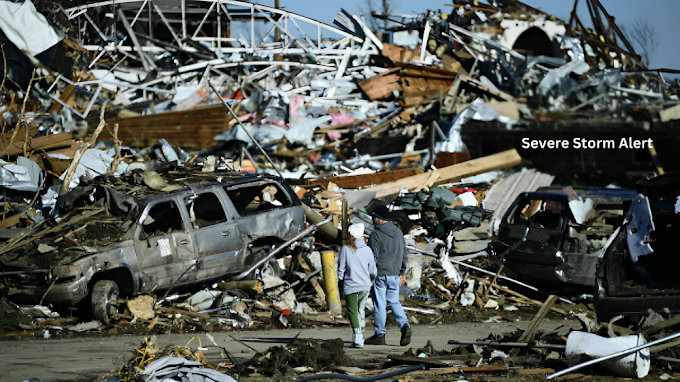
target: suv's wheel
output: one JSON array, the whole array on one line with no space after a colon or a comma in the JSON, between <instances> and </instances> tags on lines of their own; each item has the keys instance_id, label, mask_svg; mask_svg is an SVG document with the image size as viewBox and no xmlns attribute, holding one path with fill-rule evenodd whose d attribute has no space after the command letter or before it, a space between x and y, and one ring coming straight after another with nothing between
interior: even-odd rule
<instances>
[{"instance_id":1,"label":"suv's wheel","mask_svg":"<svg viewBox=\"0 0 680 382\"><path fill-rule=\"evenodd\" d=\"M104 324L110 324L117 319L118 309L118 305L115 301L119 299L120 293L118 285L113 280L99 280L94 286L91 295L91 305L94 318Z\"/></svg>"},{"instance_id":2,"label":"suv's wheel","mask_svg":"<svg viewBox=\"0 0 680 382\"><path fill-rule=\"evenodd\" d=\"M244 262L244 266L243 271L247 270L267 255L267 248L263 247L254 247L247 250L246 256ZM256 270L252 270L245 278L247 280L256 280Z\"/></svg>"},{"instance_id":3,"label":"suv's wheel","mask_svg":"<svg viewBox=\"0 0 680 382\"><path fill-rule=\"evenodd\" d=\"M408 234L412 226L412 224L407 213L403 211L392 211L388 217L391 222L405 234Z\"/></svg>"},{"instance_id":4,"label":"suv's wheel","mask_svg":"<svg viewBox=\"0 0 680 382\"><path fill-rule=\"evenodd\" d=\"M243 271L248 269L259 261L263 258L268 255L270 249L269 245L264 247L254 247L248 250L244 262L244 266ZM277 277L281 277L283 271L276 260L276 258L273 258L266 262L257 269L262 269L266 265L272 268L273 274ZM257 280L257 270L254 270L245 277L245 280Z\"/></svg>"}]
</instances>

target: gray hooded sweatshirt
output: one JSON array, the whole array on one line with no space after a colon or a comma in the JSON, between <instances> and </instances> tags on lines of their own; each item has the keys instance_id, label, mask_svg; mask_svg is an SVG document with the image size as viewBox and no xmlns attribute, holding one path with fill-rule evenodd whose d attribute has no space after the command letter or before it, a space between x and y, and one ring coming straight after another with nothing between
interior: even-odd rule
<instances>
[{"instance_id":1,"label":"gray hooded sweatshirt","mask_svg":"<svg viewBox=\"0 0 680 382\"><path fill-rule=\"evenodd\" d=\"M404 275L407 267L408 256L404 236L402 232L392 222L376 225L369 237L368 244L374 253L379 276L399 276Z\"/></svg>"},{"instance_id":2,"label":"gray hooded sweatshirt","mask_svg":"<svg viewBox=\"0 0 680 382\"><path fill-rule=\"evenodd\" d=\"M377 271L373 254L371 250L365 243L364 238L357 238L356 243L357 249L356 253L352 253L351 249L347 246L343 246L340 253L338 264L338 279L344 281L344 295L370 290L372 281L376 277Z\"/></svg>"}]
</instances>

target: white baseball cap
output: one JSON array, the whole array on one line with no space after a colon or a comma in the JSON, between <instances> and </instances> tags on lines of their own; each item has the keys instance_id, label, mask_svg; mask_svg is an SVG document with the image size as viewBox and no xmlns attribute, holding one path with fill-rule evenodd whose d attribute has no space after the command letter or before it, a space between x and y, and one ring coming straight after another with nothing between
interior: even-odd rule
<instances>
[{"instance_id":1,"label":"white baseball cap","mask_svg":"<svg viewBox=\"0 0 680 382\"><path fill-rule=\"evenodd\" d=\"M354 224L349 227L348 230L349 234L356 238L360 238L363 236L364 232L364 224L362 223L357 223L359 224Z\"/></svg>"}]
</instances>

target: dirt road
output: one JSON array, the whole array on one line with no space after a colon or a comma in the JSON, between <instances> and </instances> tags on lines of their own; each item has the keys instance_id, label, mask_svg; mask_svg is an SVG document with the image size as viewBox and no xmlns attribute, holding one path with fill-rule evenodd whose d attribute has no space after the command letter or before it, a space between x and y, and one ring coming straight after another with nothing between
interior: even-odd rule
<instances>
[{"instance_id":1,"label":"dirt road","mask_svg":"<svg viewBox=\"0 0 680 382\"><path fill-rule=\"evenodd\" d=\"M85 382L114 370L131 357L133 349L138 348L144 337L139 336L124 335L111 337L8 341L0 342L0 381L23 381L35 376L46 382L57 382L72 381ZM261 352L280 343L248 341L257 338L292 338L300 333L299 338L331 339L342 338L348 346L351 341L351 332L349 328L315 328L317 329L233 332L212 333L218 345L226 347L235 357L248 358L254 356L254 351L233 340L229 335L244 340L247 345ZM449 339L474 340L487 337L490 333L499 334L525 328L529 322L515 322L513 323L461 323L454 325L414 325L414 333L411 345L414 349L425 345L429 339L436 349L449 349L453 346L446 343ZM401 354L409 348L398 346L400 332L394 327L388 327L387 346L367 346L363 349L353 349L346 347L345 351L354 358L366 360L386 360L386 356L392 354ZM566 334L570 328L579 328L578 320L553 320L541 322L540 330L553 330L563 325L559 332ZM195 335L183 334L169 334L157 336L158 345L162 347L173 344L183 346ZM208 357L220 357L214 348L206 352ZM202 333L197 334L204 345L209 339ZM194 348L199 346L195 339L190 346Z\"/></svg>"}]
</instances>

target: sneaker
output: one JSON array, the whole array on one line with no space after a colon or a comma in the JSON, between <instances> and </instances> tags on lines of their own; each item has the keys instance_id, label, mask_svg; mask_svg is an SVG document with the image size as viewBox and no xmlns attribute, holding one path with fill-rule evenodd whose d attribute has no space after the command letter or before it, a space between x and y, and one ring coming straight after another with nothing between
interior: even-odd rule
<instances>
[{"instance_id":1,"label":"sneaker","mask_svg":"<svg viewBox=\"0 0 680 382\"><path fill-rule=\"evenodd\" d=\"M351 345L348 347L353 348L363 348L364 341L363 336L363 334L354 334L353 337L353 341Z\"/></svg>"},{"instance_id":2,"label":"sneaker","mask_svg":"<svg viewBox=\"0 0 680 382\"><path fill-rule=\"evenodd\" d=\"M401 333L400 346L406 346L411 343L411 339L412 331L409 325L404 325L401 330Z\"/></svg>"},{"instance_id":3,"label":"sneaker","mask_svg":"<svg viewBox=\"0 0 680 382\"><path fill-rule=\"evenodd\" d=\"M365 340L364 343L366 345L386 345L385 340L385 336L379 336L375 335Z\"/></svg>"}]
</instances>

